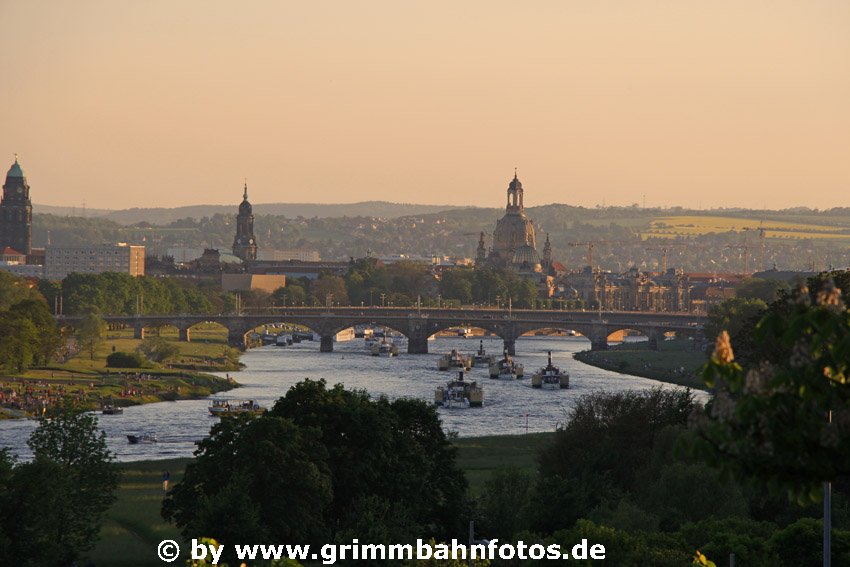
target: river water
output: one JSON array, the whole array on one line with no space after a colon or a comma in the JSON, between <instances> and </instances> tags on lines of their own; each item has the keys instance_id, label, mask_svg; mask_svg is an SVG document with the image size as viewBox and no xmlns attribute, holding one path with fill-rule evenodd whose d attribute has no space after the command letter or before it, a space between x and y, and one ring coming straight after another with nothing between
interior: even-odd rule
<instances>
[{"instance_id":1,"label":"river water","mask_svg":"<svg viewBox=\"0 0 850 567\"><path fill-rule=\"evenodd\" d=\"M573 359L572 354L589 348L589 341L580 337L523 337L516 342L517 361L524 364L525 380L507 381L489 379L486 368L474 367L465 378L477 381L484 387L484 408L439 409L444 428L461 436L475 436L552 431L567 419L570 409L581 396L596 391L612 392L657 387L659 382L591 367ZM455 374L437 370L438 357L454 348L471 355L479 345L479 338L438 338L429 342L429 355L407 355L403 345L401 356L394 358L369 356L362 339L336 343L334 353L320 353L318 342L304 342L287 347L266 346L248 351L241 357L246 369L231 375L244 386L216 396L233 399L252 399L268 408L294 384L305 379L325 379L330 384L341 383L349 389L365 389L373 396L385 395L391 399L408 396L433 402L435 389L445 384ZM196 447L195 442L207 436L211 425L218 420L208 415L209 400L188 400L150 404L126 408L122 416L99 415L100 425L106 433L109 447L119 461L152 460L191 456ZM0 420L0 447L7 447L22 460L31 457L25 441L36 424L34 420ZM570 390L537 390L530 387L530 374L546 364L547 353L551 349L554 363L570 373ZM145 445L129 445L126 435L155 432L159 443ZM487 354L499 354L503 342L496 338L483 338Z\"/></svg>"}]
</instances>

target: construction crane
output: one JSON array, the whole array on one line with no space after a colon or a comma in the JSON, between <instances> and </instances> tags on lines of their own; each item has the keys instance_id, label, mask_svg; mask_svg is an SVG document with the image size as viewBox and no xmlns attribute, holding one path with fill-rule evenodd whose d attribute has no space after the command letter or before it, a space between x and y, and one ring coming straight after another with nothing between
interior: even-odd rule
<instances>
[{"instance_id":1,"label":"construction crane","mask_svg":"<svg viewBox=\"0 0 850 567\"><path fill-rule=\"evenodd\" d=\"M664 274L667 272L667 256L669 248L676 247L687 246L687 243L680 243L676 244L667 244L663 246L655 247L648 247L644 250L651 251L658 251L662 252L661 265L661 273Z\"/></svg>"},{"instance_id":2,"label":"construction crane","mask_svg":"<svg viewBox=\"0 0 850 567\"><path fill-rule=\"evenodd\" d=\"M572 247L581 246L587 246L587 256L588 264L591 268L593 265L593 248L598 244L634 244L639 243L639 241L629 240L597 240L595 241L587 241L569 242L568 245Z\"/></svg>"},{"instance_id":3,"label":"construction crane","mask_svg":"<svg viewBox=\"0 0 850 567\"><path fill-rule=\"evenodd\" d=\"M760 226L756 228L750 227L744 227L743 230L746 231L757 231L759 239L759 265L758 270L765 270L765 229Z\"/></svg>"},{"instance_id":4,"label":"construction crane","mask_svg":"<svg viewBox=\"0 0 850 567\"><path fill-rule=\"evenodd\" d=\"M749 252L750 246L747 244L730 244L724 248L731 249L738 249L743 251L743 263L744 267L743 272L744 276L749 274L749 268L748 264L749 256Z\"/></svg>"}]
</instances>

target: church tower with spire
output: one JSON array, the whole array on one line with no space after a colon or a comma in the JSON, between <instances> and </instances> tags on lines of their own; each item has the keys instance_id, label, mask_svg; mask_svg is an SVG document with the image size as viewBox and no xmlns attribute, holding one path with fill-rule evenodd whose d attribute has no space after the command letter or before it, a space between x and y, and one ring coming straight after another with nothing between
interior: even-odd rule
<instances>
[{"instance_id":1,"label":"church tower with spire","mask_svg":"<svg viewBox=\"0 0 850 567\"><path fill-rule=\"evenodd\" d=\"M243 200L239 207L236 225L236 233L233 245L233 254L244 261L252 261L257 259L257 245L254 233L254 217L252 211L252 206L248 200L247 185L247 181L244 187Z\"/></svg>"},{"instance_id":2,"label":"church tower with spire","mask_svg":"<svg viewBox=\"0 0 850 567\"><path fill-rule=\"evenodd\" d=\"M545 272L550 273L552 270L552 251L548 233L546 233L546 239L543 250L543 267Z\"/></svg>"},{"instance_id":3,"label":"church tower with spire","mask_svg":"<svg viewBox=\"0 0 850 567\"><path fill-rule=\"evenodd\" d=\"M487 258L487 252L484 241L485 233L482 231L480 234L478 245L477 247L475 263L476 267L482 267L486 264Z\"/></svg>"},{"instance_id":4,"label":"church tower with spire","mask_svg":"<svg viewBox=\"0 0 850 567\"><path fill-rule=\"evenodd\" d=\"M0 249L10 247L20 253L29 255L32 251L32 204L30 198L30 189L16 154L15 161L7 173L3 190L2 200L0 200Z\"/></svg>"}]
</instances>

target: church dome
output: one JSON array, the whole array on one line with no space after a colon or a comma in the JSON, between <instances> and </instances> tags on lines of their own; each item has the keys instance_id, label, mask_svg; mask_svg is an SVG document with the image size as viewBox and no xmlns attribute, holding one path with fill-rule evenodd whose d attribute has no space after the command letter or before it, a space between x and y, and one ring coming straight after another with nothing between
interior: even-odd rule
<instances>
[{"instance_id":1,"label":"church dome","mask_svg":"<svg viewBox=\"0 0 850 567\"><path fill-rule=\"evenodd\" d=\"M25 176L16 156L15 161L9 170L7 174L7 178L24 178Z\"/></svg>"},{"instance_id":2,"label":"church dome","mask_svg":"<svg viewBox=\"0 0 850 567\"><path fill-rule=\"evenodd\" d=\"M537 269L541 268L540 258L536 250L531 245L526 242L515 251L512 262L516 267L525 267L537 270Z\"/></svg>"}]
</instances>

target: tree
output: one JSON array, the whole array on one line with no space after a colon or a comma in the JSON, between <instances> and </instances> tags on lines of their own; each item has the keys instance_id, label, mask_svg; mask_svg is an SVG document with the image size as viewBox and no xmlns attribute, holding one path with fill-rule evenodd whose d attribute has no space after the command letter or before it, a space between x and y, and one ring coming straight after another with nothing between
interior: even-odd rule
<instances>
[{"instance_id":1,"label":"tree","mask_svg":"<svg viewBox=\"0 0 850 567\"><path fill-rule=\"evenodd\" d=\"M162 362L180 354L180 347L173 342L160 337L150 337L143 340L138 347L137 350L149 359L155 362Z\"/></svg>"},{"instance_id":2,"label":"tree","mask_svg":"<svg viewBox=\"0 0 850 567\"><path fill-rule=\"evenodd\" d=\"M30 320L16 313L8 312L0 312L0 356L0 362L8 371L22 373L31 365L36 356L39 339L38 331Z\"/></svg>"},{"instance_id":3,"label":"tree","mask_svg":"<svg viewBox=\"0 0 850 567\"><path fill-rule=\"evenodd\" d=\"M529 505L531 501L533 482L533 478L531 474L515 467L498 469L487 481L481 497L479 507L482 517L482 524L480 530L490 538L496 538L508 540L528 525Z\"/></svg>"},{"instance_id":4,"label":"tree","mask_svg":"<svg viewBox=\"0 0 850 567\"><path fill-rule=\"evenodd\" d=\"M721 331L725 331L730 334L744 351L745 347L748 353L752 348L752 330L756 323L765 313L768 305L760 299L736 298L726 299L719 304L711 307L708 312L708 320L704 327L705 336L710 341L714 341Z\"/></svg>"},{"instance_id":5,"label":"tree","mask_svg":"<svg viewBox=\"0 0 850 567\"><path fill-rule=\"evenodd\" d=\"M145 368L150 366L150 364L142 354L138 352L127 352L117 351L108 355L106 361L106 366L112 368L123 368L127 369L132 368Z\"/></svg>"},{"instance_id":6,"label":"tree","mask_svg":"<svg viewBox=\"0 0 850 567\"><path fill-rule=\"evenodd\" d=\"M18 564L25 558L28 565L68 565L82 553L96 544L105 512L113 502L119 476L106 445L105 434L98 431L97 421L94 416L66 407L53 417L40 420L38 427L31 435L28 443L34 454L33 462L15 465L4 500L4 518L7 532L11 537L7 556L0 558L2 564Z\"/></svg>"},{"instance_id":7,"label":"tree","mask_svg":"<svg viewBox=\"0 0 850 567\"><path fill-rule=\"evenodd\" d=\"M27 299L35 299L40 297L36 290L31 289L24 278L17 277L6 271L0 270L0 311L4 311L10 308L14 304Z\"/></svg>"},{"instance_id":8,"label":"tree","mask_svg":"<svg viewBox=\"0 0 850 567\"><path fill-rule=\"evenodd\" d=\"M785 489L801 503L820 500L823 483L850 472L850 316L841 296L841 291L832 280L810 280L813 289L806 287L771 306L771 312L758 322L755 330L756 348L753 359L740 364L736 359L730 335L722 331L718 336L714 352L703 370L704 380L718 392L700 422L700 439L695 448L717 466L740 477L768 486Z\"/></svg>"},{"instance_id":9,"label":"tree","mask_svg":"<svg viewBox=\"0 0 850 567\"><path fill-rule=\"evenodd\" d=\"M786 282L775 280L768 280L756 278L748 278L736 287L735 291L736 297L744 299L757 299L769 304L777 300L782 292L786 292L789 288Z\"/></svg>"},{"instance_id":10,"label":"tree","mask_svg":"<svg viewBox=\"0 0 850 567\"><path fill-rule=\"evenodd\" d=\"M83 349L89 353L91 361L93 360L96 349L104 340L106 332L106 324L97 312L92 311L84 315L79 323L76 332L76 336Z\"/></svg>"},{"instance_id":11,"label":"tree","mask_svg":"<svg viewBox=\"0 0 850 567\"><path fill-rule=\"evenodd\" d=\"M299 305L306 300L306 292L303 286L293 283L287 282L287 286L279 288L272 293L272 300L275 306L279 307L288 305L293 306Z\"/></svg>"},{"instance_id":12,"label":"tree","mask_svg":"<svg viewBox=\"0 0 850 567\"><path fill-rule=\"evenodd\" d=\"M427 533L439 537L462 532L463 497L466 485L465 479L455 462L455 450L446 437L434 408L420 400L400 399L391 402L383 398L372 401L366 392L345 390L340 384L328 389L324 380L318 382L307 380L296 385L276 403L270 414L289 418L302 427L317 427L322 433L322 443L326 447L334 497L327 514L328 523L341 531L348 529L343 520L358 517L353 511L361 508L365 500L374 497L381 501L396 504L393 509L404 513L405 521L393 521L392 516L383 518L384 529L398 540L420 537Z\"/></svg>"},{"instance_id":13,"label":"tree","mask_svg":"<svg viewBox=\"0 0 850 567\"><path fill-rule=\"evenodd\" d=\"M471 303L473 298L473 286L472 281L473 275L473 271L469 269L464 269L457 268L444 271L440 283L440 292L443 298L449 300L454 299L459 301L463 304Z\"/></svg>"},{"instance_id":14,"label":"tree","mask_svg":"<svg viewBox=\"0 0 850 567\"><path fill-rule=\"evenodd\" d=\"M320 305L325 305L328 300L343 305L349 305L349 300L345 281L342 277L328 274L323 274L311 284L310 293L310 298L313 303Z\"/></svg>"},{"instance_id":15,"label":"tree","mask_svg":"<svg viewBox=\"0 0 850 567\"><path fill-rule=\"evenodd\" d=\"M616 500L622 493L634 490L638 473L649 463L659 433L669 427L684 428L689 416L696 406L691 392L687 390L657 390L588 394L579 399L566 425L556 430L553 443L541 452L539 458L541 479L536 497L539 517L536 522L541 529L555 529L569 526L605 500Z\"/></svg>"},{"instance_id":16,"label":"tree","mask_svg":"<svg viewBox=\"0 0 850 567\"><path fill-rule=\"evenodd\" d=\"M16 314L30 321L36 329L36 339L33 351L33 356L35 364L44 365L50 361L60 345L60 337L55 320L46 303L41 299L27 299L14 304L10 309L11 313Z\"/></svg>"},{"instance_id":17,"label":"tree","mask_svg":"<svg viewBox=\"0 0 850 567\"><path fill-rule=\"evenodd\" d=\"M187 536L202 533L228 543L256 539L305 542L349 541L355 537L388 544L426 537L458 537L464 533L463 517L465 484L463 473L456 467L454 450L447 440L433 407L419 400L372 400L366 392L345 390L340 386L328 389L324 382L307 381L295 385L269 412L254 418L223 420L201 444L195 460L187 468L185 476L163 503L163 516L175 522Z\"/></svg>"},{"instance_id":18,"label":"tree","mask_svg":"<svg viewBox=\"0 0 850 567\"><path fill-rule=\"evenodd\" d=\"M258 418L228 419L213 427L210 437L200 442L196 459L187 466L183 480L175 486L164 501L162 511L163 517L175 522L187 538L202 533L228 543L263 539L317 543L326 537L323 513L332 496L329 474L326 464L327 455L315 429L299 427L289 419L267 415Z\"/></svg>"}]
</instances>

